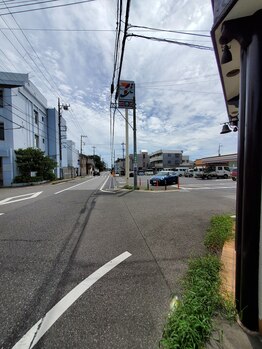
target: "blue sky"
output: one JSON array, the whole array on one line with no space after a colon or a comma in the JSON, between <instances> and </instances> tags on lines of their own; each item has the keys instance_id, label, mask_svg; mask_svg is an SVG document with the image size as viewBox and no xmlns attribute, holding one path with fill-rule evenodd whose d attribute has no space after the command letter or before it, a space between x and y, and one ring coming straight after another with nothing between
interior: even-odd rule
<instances>
[{"instance_id":1,"label":"blue sky","mask_svg":"<svg viewBox=\"0 0 262 349\"><path fill-rule=\"evenodd\" d=\"M29 77L45 96L50 107L57 106L57 97L71 105L70 111L62 113L68 124L68 138L73 140L79 150L81 135L86 135L83 153L92 154L94 149L110 165L111 160L110 147L110 87L113 71L116 18L116 0L96 0L88 3L71 6L5 16L0 19L1 37L0 70L24 73L29 73ZM237 148L237 133L220 135L222 123L227 121L226 110L214 52L133 37L127 39L121 77L122 80L134 80L136 85L137 121L137 146L138 152L142 149L151 152L160 149L180 149L192 160L206 156L217 155L220 143L222 154L235 153ZM129 24L172 30L180 30L193 33L209 35L213 20L211 0L176 0L131 0ZM134 33L176 40L212 47L211 38L168 33L139 31ZM115 121L114 140L116 157L122 157L122 148L121 143L125 142L125 127L123 118L117 111ZM133 153L132 142L132 133L130 128L130 145L129 152ZM67 29L67 31L48 31L54 29ZM11 31L9 28L25 29ZM60 0L60 4L70 0ZM71 31L85 29L91 31ZM25 30L27 29L46 29L44 30ZM129 28L130 33L135 31Z\"/></svg>"}]
</instances>

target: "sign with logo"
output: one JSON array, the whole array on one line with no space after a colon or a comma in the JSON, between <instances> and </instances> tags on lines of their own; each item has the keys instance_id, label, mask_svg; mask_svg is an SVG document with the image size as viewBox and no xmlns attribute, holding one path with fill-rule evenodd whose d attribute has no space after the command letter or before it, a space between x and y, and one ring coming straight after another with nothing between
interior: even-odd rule
<instances>
[{"instance_id":1,"label":"sign with logo","mask_svg":"<svg viewBox=\"0 0 262 349\"><path fill-rule=\"evenodd\" d=\"M132 109L134 108L135 92L135 85L134 81L120 81L119 86L119 87L118 108Z\"/></svg>"}]
</instances>

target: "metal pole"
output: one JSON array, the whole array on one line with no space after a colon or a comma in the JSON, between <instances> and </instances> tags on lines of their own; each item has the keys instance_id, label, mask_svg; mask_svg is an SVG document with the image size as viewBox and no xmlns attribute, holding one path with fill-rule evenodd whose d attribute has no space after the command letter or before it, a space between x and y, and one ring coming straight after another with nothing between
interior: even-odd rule
<instances>
[{"instance_id":1,"label":"metal pole","mask_svg":"<svg viewBox=\"0 0 262 349\"><path fill-rule=\"evenodd\" d=\"M125 137L126 139L126 149L125 166L125 170L126 184L128 187L129 183L129 138L129 134L128 129L129 131L128 118L128 109L125 109L125 118L126 124L125 122L126 131L125 129L126 133Z\"/></svg>"},{"instance_id":2,"label":"metal pole","mask_svg":"<svg viewBox=\"0 0 262 349\"><path fill-rule=\"evenodd\" d=\"M260 24L262 19L262 11L257 11L254 15L224 22L221 40L225 45L233 39L238 40L241 48L241 79L240 102L240 127L238 155L239 162L238 167L239 176L237 186L237 205L236 240L237 255L236 262L236 300L237 308L241 316L241 323L250 330L255 331L262 327L262 299L261 295L262 283L262 267L259 263L260 259L259 252L260 241L262 234L261 227L262 215L261 217L262 187L261 183L262 173L262 145L261 141L262 123L261 117L262 109L261 99L262 89L262 69L260 64L262 57L262 36L260 28Z\"/></svg>"},{"instance_id":3,"label":"metal pole","mask_svg":"<svg viewBox=\"0 0 262 349\"><path fill-rule=\"evenodd\" d=\"M82 160L81 162L82 158L82 137L83 137L81 134L80 139L80 157L79 161L80 169L80 177L82 174L82 169L81 171L82 167Z\"/></svg>"},{"instance_id":4,"label":"metal pole","mask_svg":"<svg viewBox=\"0 0 262 349\"><path fill-rule=\"evenodd\" d=\"M61 109L60 98L58 98L58 123L59 139L59 172L60 180L62 177L62 149L61 132Z\"/></svg>"},{"instance_id":5,"label":"metal pole","mask_svg":"<svg viewBox=\"0 0 262 349\"><path fill-rule=\"evenodd\" d=\"M134 106L133 104L133 134L134 158L134 188L136 191L137 187L137 147L136 130L136 109L135 96L133 99Z\"/></svg>"}]
</instances>

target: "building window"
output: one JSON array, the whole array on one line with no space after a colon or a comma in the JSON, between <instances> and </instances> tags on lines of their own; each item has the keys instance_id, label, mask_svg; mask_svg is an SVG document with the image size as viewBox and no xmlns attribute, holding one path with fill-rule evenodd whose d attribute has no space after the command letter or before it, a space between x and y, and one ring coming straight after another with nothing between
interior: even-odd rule
<instances>
[{"instance_id":1,"label":"building window","mask_svg":"<svg viewBox=\"0 0 262 349\"><path fill-rule=\"evenodd\" d=\"M38 111L34 110L34 114L35 124L38 124L39 120Z\"/></svg>"},{"instance_id":2,"label":"building window","mask_svg":"<svg viewBox=\"0 0 262 349\"><path fill-rule=\"evenodd\" d=\"M0 108L3 108L4 104L3 106L3 90L0 90Z\"/></svg>"},{"instance_id":3,"label":"building window","mask_svg":"<svg viewBox=\"0 0 262 349\"><path fill-rule=\"evenodd\" d=\"M35 147L39 148L39 136L37 135L35 135Z\"/></svg>"},{"instance_id":4,"label":"building window","mask_svg":"<svg viewBox=\"0 0 262 349\"><path fill-rule=\"evenodd\" d=\"M44 117L42 115L42 120L44 123Z\"/></svg>"},{"instance_id":5,"label":"building window","mask_svg":"<svg viewBox=\"0 0 262 349\"><path fill-rule=\"evenodd\" d=\"M2 122L0 122L0 140L4 140L4 123Z\"/></svg>"},{"instance_id":6,"label":"building window","mask_svg":"<svg viewBox=\"0 0 262 349\"><path fill-rule=\"evenodd\" d=\"M45 139L44 138L42 139L43 145L45 143Z\"/></svg>"}]
</instances>

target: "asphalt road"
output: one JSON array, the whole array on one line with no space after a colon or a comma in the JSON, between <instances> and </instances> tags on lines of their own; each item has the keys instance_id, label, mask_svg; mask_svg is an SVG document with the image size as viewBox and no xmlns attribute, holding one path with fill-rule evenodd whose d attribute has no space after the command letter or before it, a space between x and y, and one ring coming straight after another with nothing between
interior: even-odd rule
<instances>
[{"instance_id":1,"label":"asphalt road","mask_svg":"<svg viewBox=\"0 0 262 349\"><path fill-rule=\"evenodd\" d=\"M167 191L143 190L135 191L116 190L124 179L102 176L81 178L56 185L47 184L31 187L0 189L0 332L0 349L37 348L139 349L157 349L172 295L181 293L181 279L186 269L188 258L204 253L203 238L212 215L224 213L235 214L235 183L231 180L202 181L186 178L180 180L180 189L169 187Z\"/></svg>"}]
</instances>

